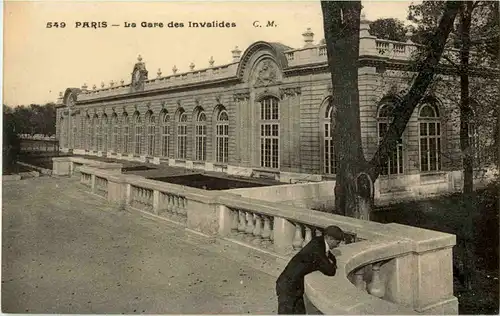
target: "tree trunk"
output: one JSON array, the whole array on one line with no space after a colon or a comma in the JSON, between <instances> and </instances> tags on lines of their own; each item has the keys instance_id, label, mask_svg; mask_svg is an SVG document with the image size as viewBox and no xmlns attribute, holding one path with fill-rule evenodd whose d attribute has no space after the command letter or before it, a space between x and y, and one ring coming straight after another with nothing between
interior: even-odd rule
<instances>
[{"instance_id":1,"label":"tree trunk","mask_svg":"<svg viewBox=\"0 0 500 316\"><path fill-rule=\"evenodd\" d=\"M474 2L465 2L461 8L460 17L460 38L461 42L460 57L460 89L461 93L460 104L460 139L461 149L463 156L464 177L463 192L466 195L470 195L473 191L473 148L469 141L469 125L473 116L469 98L469 76L470 40L470 29Z\"/></svg>"},{"instance_id":2,"label":"tree trunk","mask_svg":"<svg viewBox=\"0 0 500 316\"><path fill-rule=\"evenodd\" d=\"M370 210L365 207L359 208L360 197L356 187L356 179L359 172L363 170L365 161L362 150L359 105L358 76L359 44L359 30L361 7L361 1L333 1L327 2L321 1L329 67L332 74L332 92L333 104L336 110L332 116L332 126L334 126L334 140L335 156L338 163L335 192L336 196L336 212L347 216L368 219ZM361 205L370 205L362 202Z\"/></svg>"},{"instance_id":3,"label":"tree trunk","mask_svg":"<svg viewBox=\"0 0 500 316\"><path fill-rule=\"evenodd\" d=\"M464 207L468 216L465 227L463 246L465 247L464 256L464 284L468 290L472 290L475 271L474 242L474 220L476 213L474 200L473 183L473 148L469 141L469 125L473 116L469 96L469 73L470 41L470 31L472 15L474 6L474 2L464 2L460 11L460 39L461 43L460 54L460 90L461 94L460 103L460 141L463 158L464 181L463 186L463 200L462 207Z\"/></svg>"}]
</instances>

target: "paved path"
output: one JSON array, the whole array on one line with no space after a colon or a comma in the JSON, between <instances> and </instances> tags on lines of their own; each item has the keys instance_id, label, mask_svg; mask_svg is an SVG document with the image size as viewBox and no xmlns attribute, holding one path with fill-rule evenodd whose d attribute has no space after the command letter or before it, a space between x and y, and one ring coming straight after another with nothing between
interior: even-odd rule
<instances>
[{"instance_id":1,"label":"paved path","mask_svg":"<svg viewBox=\"0 0 500 316\"><path fill-rule=\"evenodd\" d=\"M202 248L195 247L191 244L175 237L177 228L167 224L145 218L137 214L119 210L107 204L102 200L79 189L73 180L44 177L3 183L2 290L2 313L22 312L39 313L132 313L191 314L274 314L277 303L274 292L274 277Z\"/></svg>"}]
</instances>

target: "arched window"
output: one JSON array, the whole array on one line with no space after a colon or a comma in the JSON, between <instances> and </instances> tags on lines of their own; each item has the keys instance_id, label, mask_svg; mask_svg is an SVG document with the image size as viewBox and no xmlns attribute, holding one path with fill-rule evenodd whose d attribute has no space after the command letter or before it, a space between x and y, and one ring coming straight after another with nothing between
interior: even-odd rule
<instances>
[{"instance_id":1,"label":"arched window","mask_svg":"<svg viewBox=\"0 0 500 316\"><path fill-rule=\"evenodd\" d=\"M59 147L64 148L66 144L65 139L65 121L63 117L61 116L59 120L59 132L60 130L59 137Z\"/></svg>"},{"instance_id":2,"label":"arched window","mask_svg":"<svg viewBox=\"0 0 500 316\"><path fill-rule=\"evenodd\" d=\"M424 172L429 171L436 171L441 169L441 131L439 113L437 107L432 104L426 103L420 108L419 115L419 134L420 166L420 170Z\"/></svg>"},{"instance_id":3,"label":"arched window","mask_svg":"<svg viewBox=\"0 0 500 316\"><path fill-rule=\"evenodd\" d=\"M122 153L125 154L130 153L129 142L130 144L130 121L129 117L127 113L124 113L122 119Z\"/></svg>"},{"instance_id":4,"label":"arched window","mask_svg":"<svg viewBox=\"0 0 500 316\"><path fill-rule=\"evenodd\" d=\"M111 147L112 152L117 153L118 151L118 119L116 113L113 113L111 121L112 128L112 132Z\"/></svg>"},{"instance_id":5,"label":"arched window","mask_svg":"<svg viewBox=\"0 0 500 316\"><path fill-rule=\"evenodd\" d=\"M207 145L206 134L206 115L204 111L200 111L197 116L196 120L195 131L195 160L200 161L206 161L206 149Z\"/></svg>"},{"instance_id":6,"label":"arched window","mask_svg":"<svg viewBox=\"0 0 500 316\"><path fill-rule=\"evenodd\" d=\"M183 112L179 115L179 119L177 129L177 158L182 159L186 159L187 155L187 118L188 120L187 113Z\"/></svg>"},{"instance_id":7,"label":"arched window","mask_svg":"<svg viewBox=\"0 0 500 316\"><path fill-rule=\"evenodd\" d=\"M109 129L108 122L108 118L106 114L104 114L102 118L102 131L101 129L102 136L102 140L101 149L103 152L107 152L108 148L108 132L109 134L108 127Z\"/></svg>"},{"instance_id":8,"label":"arched window","mask_svg":"<svg viewBox=\"0 0 500 316\"><path fill-rule=\"evenodd\" d=\"M334 110L331 97L329 98L327 107L324 113L323 119L324 135L324 139L323 143L324 147L324 170L325 174L336 174L337 170L337 162L334 149L334 141L333 137L334 133L334 125L332 125L332 116Z\"/></svg>"},{"instance_id":9,"label":"arched window","mask_svg":"<svg viewBox=\"0 0 500 316\"><path fill-rule=\"evenodd\" d=\"M143 123L139 114L137 113L136 112L134 121L135 127L135 134L134 132L135 139L134 154L136 155L140 155L141 153L142 134L143 130Z\"/></svg>"},{"instance_id":10,"label":"arched window","mask_svg":"<svg viewBox=\"0 0 500 316\"><path fill-rule=\"evenodd\" d=\"M227 111L223 109L218 114L216 124L216 161L220 163L228 163L228 130L229 128Z\"/></svg>"},{"instance_id":11,"label":"arched window","mask_svg":"<svg viewBox=\"0 0 500 316\"><path fill-rule=\"evenodd\" d=\"M154 156L155 150L155 129L156 125L155 122L156 118L151 112L149 115L149 119L147 123L147 131L148 135L147 150L149 156Z\"/></svg>"},{"instance_id":12,"label":"arched window","mask_svg":"<svg viewBox=\"0 0 500 316\"><path fill-rule=\"evenodd\" d=\"M279 100L274 97L268 97L260 101L260 167L278 169L279 167Z\"/></svg>"},{"instance_id":13,"label":"arched window","mask_svg":"<svg viewBox=\"0 0 500 316\"><path fill-rule=\"evenodd\" d=\"M78 128L77 120L78 116L76 115L75 114L72 118L72 132L71 148L76 148L77 146L77 135L78 131L77 126Z\"/></svg>"},{"instance_id":14,"label":"arched window","mask_svg":"<svg viewBox=\"0 0 500 316\"><path fill-rule=\"evenodd\" d=\"M399 138L397 144L397 149L390 154L387 162L382 168L381 174L384 175L399 174L403 174L404 169L403 167L404 163L403 156L403 145L402 138ZM386 103L381 105L378 112L377 121L377 125L378 143L380 144L383 140L388 130L389 126L392 121L391 113L394 108L394 103Z\"/></svg>"},{"instance_id":15,"label":"arched window","mask_svg":"<svg viewBox=\"0 0 500 316\"><path fill-rule=\"evenodd\" d=\"M99 129L98 118L97 114L95 114L92 121L92 150L97 151L98 145Z\"/></svg>"},{"instance_id":16,"label":"arched window","mask_svg":"<svg viewBox=\"0 0 500 316\"><path fill-rule=\"evenodd\" d=\"M93 132L92 121L89 115L87 115L86 118L86 136L85 149L87 150L91 150L93 145Z\"/></svg>"},{"instance_id":17,"label":"arched window","mask_svg":"<svg viewBox=\"0 0 500 316\"><path fill-rule=\"evenodd\" d=\"M164 112L162 116L162 157L169 157L169 153L170 133L171 133L170 128L170 117L168 113Z\"/></svg>"}]
</instances>

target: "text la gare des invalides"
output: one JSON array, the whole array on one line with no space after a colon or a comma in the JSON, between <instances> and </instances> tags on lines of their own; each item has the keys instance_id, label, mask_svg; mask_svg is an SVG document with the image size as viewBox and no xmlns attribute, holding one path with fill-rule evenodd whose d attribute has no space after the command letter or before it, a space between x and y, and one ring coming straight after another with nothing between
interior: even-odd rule
<instances>
[{"instance_id":1,"label":"text la gare des invalides","mask_svg":"<svg viewBox=\"0 0 500 316\"><path fill-rule=\"evenodd\" d=\"M126 28L134 28L138 27L145 28L182 28L186 27L193 28L231 28L236 27L236 23L227 21L219 20L213 20L211 21L190 21L184 22L180 21L160 22L148 22L144 21L139 23L133 22L124 22L122 26ZM76 22L75 25L76 28L106 28L110 26L109 22L103 21L99 22ZM115 24L111 24L111 26L120 26Z\"/></svg>"}]
</instances>

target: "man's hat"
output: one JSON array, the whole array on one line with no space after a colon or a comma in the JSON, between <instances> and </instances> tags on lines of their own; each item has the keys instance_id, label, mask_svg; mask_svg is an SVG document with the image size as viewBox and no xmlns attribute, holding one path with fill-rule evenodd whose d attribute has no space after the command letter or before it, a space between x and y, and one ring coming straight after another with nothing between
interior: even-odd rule
<instances>
[{"instance_id":1,"label":"man's hat","mask_svg":"<svg viewBox=\"0 0 500 316\"><path fill-rule=\"evenodd\" d=\"M340 241L344 240L344 233L338 226L332 225L327 227L326 227L324 231L324 236L328 236L332 237L337 240L341 240Z\"/></svg>"}]
</instances>

